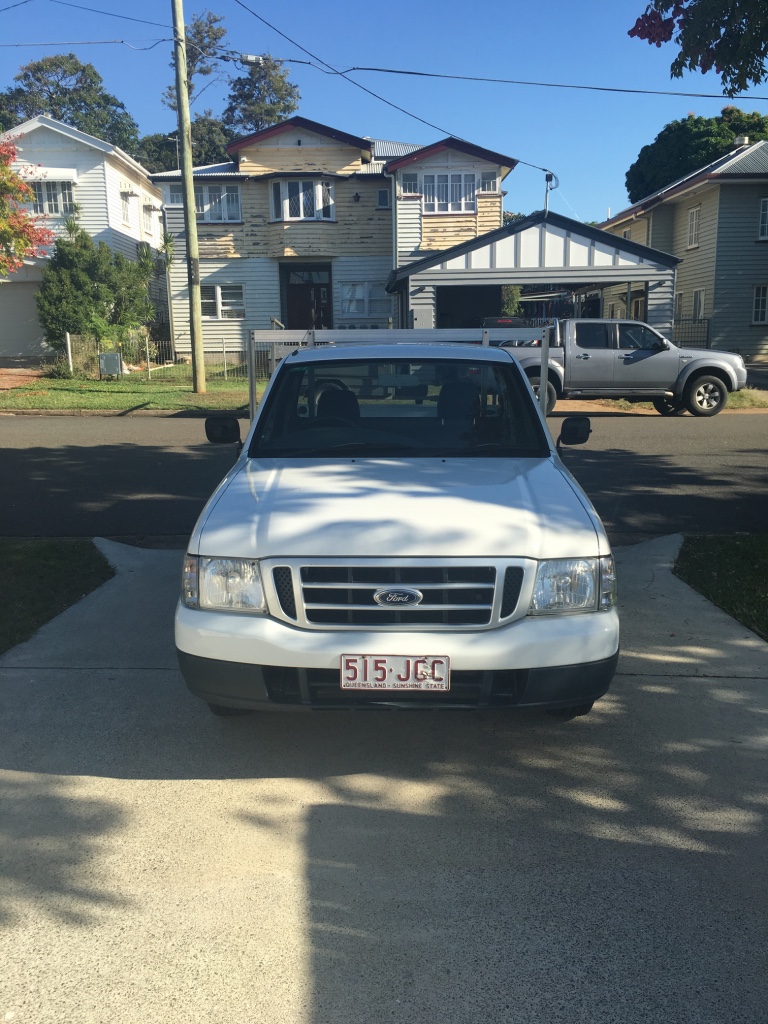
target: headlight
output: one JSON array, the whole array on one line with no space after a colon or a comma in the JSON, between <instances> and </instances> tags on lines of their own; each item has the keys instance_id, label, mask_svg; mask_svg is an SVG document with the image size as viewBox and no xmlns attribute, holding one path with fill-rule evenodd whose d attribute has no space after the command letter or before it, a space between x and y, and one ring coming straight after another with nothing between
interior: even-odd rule
<instances>
[{"instance_id":1,"label":"headlight","mask_svg":"<svg viewBox=\"0 0 768 1024\"><path fill-rule=\"evenodd\" d=\"M257 614L266 614L266 607L258 564L255 560L196 556L186 555L184 562L182 585L182 601L187 607Z\"/></svg>"},{"instance_id":2,"label":"headlight","mask_svg":"<svg viewBox=\"0 0 768 1024\"><path fill-rule=\"evenodd\" d=\"M539 563L529 610L532 615L587 612L611 609L616 603L616 581L613 558L608 556L601 558L545 560Z\"/></svg>"}]
</instances>

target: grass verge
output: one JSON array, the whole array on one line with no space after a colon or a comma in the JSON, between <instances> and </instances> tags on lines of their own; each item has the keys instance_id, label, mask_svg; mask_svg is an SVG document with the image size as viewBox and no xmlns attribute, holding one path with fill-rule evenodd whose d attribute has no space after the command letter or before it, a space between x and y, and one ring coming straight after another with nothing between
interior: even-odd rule
<instances>
[{"instance_id":1,"label":"grass verge","mask_svg":"<svg viewBox=\"0 0 768 1024\"><path fill-rule=\"evenodd\" d=\"M90 541L28 540L0 539L0 653L30 638L38 628L112 577L115 572Z\"/></svg>"},{"instance_id":2,"label":"grass verge","mask_svg":"<svg viewBox=\"0 0 768 1024\"><path fill-rule=\"evenodd\" d=\"M0 411L27 410L50 411L67 410L128 412L142 410L186 411L193 410L201 411L236 410L248 406L248 386L241 380L235 382L213 381L207 383L207 394L201 395L195 394L190 384L165 381L149 381L137 379L103 380L41 378L33 382L0 393ZM263 383L258 392L263 391Z\"/></svg>"},{"instance_id":3,"label":"grass verge","mask_svg":"<svg viewBox=\"0 0 768 1024\"><path fill-rule=\"evenodd\" d=\"M747 536L708 536L688 537L684 541L674 570L677 576L749 629L768 641L768 536L751 535Z\"/></svg>"}]
</instances>

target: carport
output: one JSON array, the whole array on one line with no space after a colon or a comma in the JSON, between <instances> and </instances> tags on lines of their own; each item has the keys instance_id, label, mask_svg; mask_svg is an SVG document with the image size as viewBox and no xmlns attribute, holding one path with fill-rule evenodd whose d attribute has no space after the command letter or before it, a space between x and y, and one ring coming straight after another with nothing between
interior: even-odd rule
<instances>
[{"instance_id":1,"label":"carport","mask_svg":"<svg viewBox=\"0 0 768 1024\"><path fill-rule=\"evenodd\" d=\"M640 318L667 333L672 328L676 269L679 258L548 211L540 211L489 233L408 264L392 272L386 290L399 296L399 326L419 328L457 328L481 326L482 317L499 315L502 286L533 286L538 291L570 293L580 315Z\"/></svg>"}]
</instances>

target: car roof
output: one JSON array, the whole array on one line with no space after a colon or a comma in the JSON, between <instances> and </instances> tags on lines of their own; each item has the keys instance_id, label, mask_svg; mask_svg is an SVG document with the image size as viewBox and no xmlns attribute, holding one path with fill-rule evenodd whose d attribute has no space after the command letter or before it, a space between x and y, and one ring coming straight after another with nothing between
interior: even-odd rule
<instances>
[{"instance_id":1,"label":"car roof","mask_svg":"<svg viewBox=\"0 0 768 1024\"><path fill-rule=\"evenodd\" d=\"M463 360L474 363L482 362L499 363L514 361L512 353L496 347L451 342L383 343L325 344L297 349L284 359L291 363L368 360L419 360L440 359Z\"/></svg>"}]
</instances>

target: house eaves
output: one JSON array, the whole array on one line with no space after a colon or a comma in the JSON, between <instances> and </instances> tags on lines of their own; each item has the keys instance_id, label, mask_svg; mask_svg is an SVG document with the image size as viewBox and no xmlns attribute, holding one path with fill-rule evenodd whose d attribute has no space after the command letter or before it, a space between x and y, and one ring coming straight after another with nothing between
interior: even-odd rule
<instances>
[{"instance_id":1,"label":"house eaves","mask_svg":"<svg viewBox=\"0 0 768 1024\"><path fill-rule=\"evenodd\" d=\"M12 141L23 136L27 135L40 128L47 128L65 137L99 151L104 154L112 157L141 176L151 179L148 170L120 148L88 134L46 115L38 115L33 118L1 134L0 139L4 141Z\"/></svg>"},{"instance_id":2,"label":"house eaves","mask_svg":"<svg viewBox=\"0 0 768 1024\"><path fill-rule=\"evenodd\" d=\"M193 176L194 180L201 179L247 180L252 176L236 170L236 165L232 162L212 165L204 165L193 169ZM164 172L158 172L149 176L151 181L159 184L171 182L181 181L181 171L177 169Z\"/></svg>"},{"instance_id":3,"label":"house eaves","mask_svg":"<svg viewBox=\"0 0 768 1024\"><path fill-rule=\"evenodd\" d=\"M334 128L297 115L284 121L230 143L225 149L228 154L237 153L243 149L258 143L296 129L304 130L333 140L360 150L364 163L372 160L372 151L371 140L354 136Z\"/></svg>"},{"instance_id":4,"label":"house eaves","mask_svg":"<svg viewBox=\"0 0 768 1024\"><path fill-rule=\"evenodd\" d=\"M452 137L448 137L437 142L412 151L387 162L385 169L386 173L390 174L397 170L449 150L453 150L478 159L498 164L511 170L517 165L518 160Z\"/></svg>"},{"instance_id":5,"label":"house eaves","mask_svg":"<svg viewBox=\"0 0 768 1024\"><path fill-rule=\"evenodd\" d=\"M632 220L649 212L656 207L670 200L675 200L707 184L716 184L721 181L746 184L765 181L768 177L768 142L762 141L757 143L744 146L673 182L603 222L600 227L606 228L613 227Z\"/></svg>"}]
</instances>

